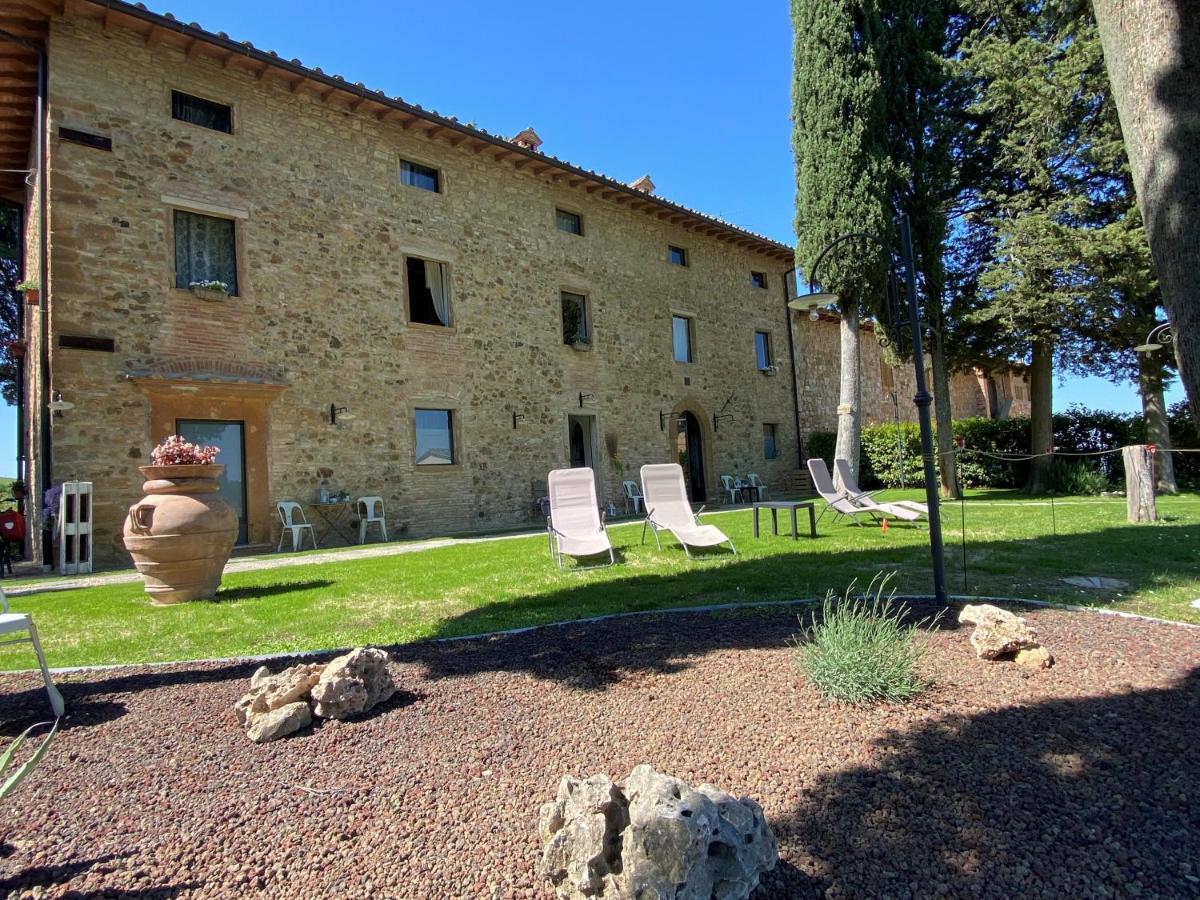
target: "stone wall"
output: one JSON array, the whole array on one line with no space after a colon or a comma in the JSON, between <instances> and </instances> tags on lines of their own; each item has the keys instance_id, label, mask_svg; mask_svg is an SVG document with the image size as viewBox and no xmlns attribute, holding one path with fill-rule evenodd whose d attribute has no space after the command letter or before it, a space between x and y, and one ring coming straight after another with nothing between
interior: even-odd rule
<instances>
[{"instance_id":1,"label":"stone wall","mask_svg":"<svg viewBox=\"0 0 1200 900\"><path fill-rule=\"evenodd\" d=\"M506 525L530 520L533 483L568 461L567 415L594 415L596 463L603 499L619 502L619 476L607 448L614 445L626 478L635 478L639 465L673 459L674 411L701 410L709 453L708 494L716 499L718 474L756 472L769 484L786 482L797 466L790 377L764 377L755 367L754 331L770 330L778 362L787 365L781 263L513 168L284 86L84 21L56 20L50 37L51 134L61 125L112 137L111 153L51 139L52 333L114 338L115 353L53 348L53 385L77 406L53 422L54 479L87 478L96 482L97 560L119 559L119 528L156 434L147 374L202 419L240 389L257 390L265 380L286 386L267 405L269 499L313 499L322 469L333 469L333 486L385 498L393 532L424 533ZM171 214L178 207L236 220L241 295L211 302L174 288ZM450 329L409 324L404 301L404 254L439 260L448 266L454 322ZM416 466L412 409L431 406L455 410L459 458L453 466ZM236 133L229 135L171 119L172 88L233 105ZM564 345L561 334L560 291L587 294L594 342L585 352ZM671 361L671 313L695 316L696 356L690 365ZM445 189L436 195L399 183L401 157L440 168ZM555 229L556 205L583 214L583 238ZM271 539L274 512L252 509L251 534ZM764 460L762 426L778 425L780 456ZM688 268L666 263L668 243L689 249ZM231 365L235 373L215 388L197 375ZM330 424L329 404L347 407L354 419ZM767 272L767 290L751 286L750 270ZM712 414L731 415L712 429Z\"/></svg>"}]
</instances>

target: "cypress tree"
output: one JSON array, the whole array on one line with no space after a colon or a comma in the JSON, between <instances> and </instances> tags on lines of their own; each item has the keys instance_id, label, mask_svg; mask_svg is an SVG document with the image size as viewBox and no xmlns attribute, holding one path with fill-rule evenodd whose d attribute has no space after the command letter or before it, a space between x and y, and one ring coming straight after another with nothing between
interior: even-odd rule
<instances>
[{"instance_id":1,"label":"cypress tree","mask_svg":"<svg viewBox=\"0 0 1200 900\"><path fill-rule=\"evenodd\" d=\"M886 237L889 168L877 44L882 29L875 0L792 0L793 46L793 145L796 169L796 269L810 282L814 274L808 270L829 242L851 231ZM839 294L841 362L836 455L848 460L857 477L861 420L861 382L859 344L859 314L866 300L883 292L883 257L873 244L849 245L829 255L815 275L823 289Z\"/></svg>"}]
</instances>

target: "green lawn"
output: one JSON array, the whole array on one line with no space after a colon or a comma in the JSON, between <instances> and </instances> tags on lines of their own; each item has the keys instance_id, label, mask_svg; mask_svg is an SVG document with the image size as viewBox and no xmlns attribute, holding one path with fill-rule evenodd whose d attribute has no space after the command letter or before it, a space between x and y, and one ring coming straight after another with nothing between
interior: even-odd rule
<instances>
[{"instance_id":1,"label":"green lawn","mask_svg":"<svg viewBox=\"0 0 1200 900\"><path fill-rule=\"evenodd\" d=\"M929 593L931 585L927 530L896 523L887 531L822 520L818 540L752 536L749 510L705 517L733 537L740 554L714 553L689 561L674 543L639 545L640 525L615 525L609 530L621 562L614 567L583 572L557 571L548 555L544 536L448 546L400 555L228 575L215 601L152 608L138 584L120 584L12 598L13 609L34 613L50 665L60 666L206 658L413 641L422 638L469 634L621 611L819 596L856 578L865 583L878 571L895 569L900 592ZM965 504L968 571L963 579L959 504L943 506L949 592L1011 596L1096 605L1183 621L1200 622L1200 612L1189 605L1200 596L1200 496L1159 498L1164 521L1153 525L1128 526L1123 499L1060 498L1054 506L1009 493L976 491ZM1068 575L1095 575L1126 580L1131 587L1116 593L1082 590L1061 582ZM28 668L34 664L28 646L0 648L0 669Z\"/></svg>"}]
</instances>

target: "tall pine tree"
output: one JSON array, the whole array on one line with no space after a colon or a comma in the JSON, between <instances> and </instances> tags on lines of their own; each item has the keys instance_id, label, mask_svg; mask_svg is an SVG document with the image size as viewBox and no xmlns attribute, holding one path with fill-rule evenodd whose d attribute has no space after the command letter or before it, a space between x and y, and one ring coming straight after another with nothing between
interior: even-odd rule
<instances>
[{"instance_id":1,"label":"tall pine tree","mask_svg":"<svg viewBox=\"0 0 1200 900\"><path fill-rule=\"evenodd\" d=\"M797 269L811 282L811 266L828 243L849 232L862 232L882 237L886 234L889 168L877 44L882 28L875 0L792 0L791 13L794 32L793 137L797 185L796 199ZM839 294L841 360L836 456L848 460L857 477L861 421L860 318L864 304L883 292L881 255L872 244L844 246L828 256L816 274L822 288Z\"/></svg>"}]
</instances>

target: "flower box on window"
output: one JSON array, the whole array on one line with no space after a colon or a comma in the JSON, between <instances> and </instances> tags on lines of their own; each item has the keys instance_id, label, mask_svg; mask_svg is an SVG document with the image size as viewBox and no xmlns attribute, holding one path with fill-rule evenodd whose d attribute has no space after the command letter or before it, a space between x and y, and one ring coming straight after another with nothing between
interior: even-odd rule
<instances>
[{"instance_id":1,"label":"flower box on window","mask_svg":"<svg viewBox=\"0 0 1200 900\"><path fill-rule=\"evenodd\" d=\"M189 289L191 293L201 299L210 300L225 300L229 295L229 287L226 283L218 281L205 281L201 282L193 282L189 284Z\"/></svg>"},{"instance_id":2,"label":"flower box on window","mask_svg":"<svg viewBox=\"0 0 1200 900\"><path fill-rule=\"evenodd\" d=\"M31 279L23 281L16 286L16 290L25 294L25 299L27 304L33 306L38 305L40 297L40 286L37 281Z\"/></svg>"}]
</instances>

